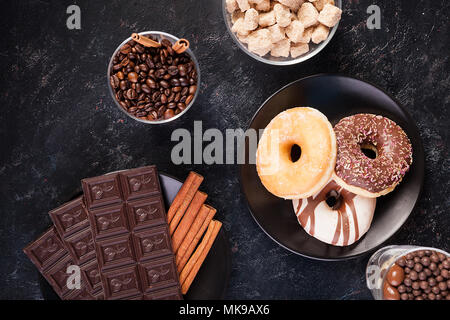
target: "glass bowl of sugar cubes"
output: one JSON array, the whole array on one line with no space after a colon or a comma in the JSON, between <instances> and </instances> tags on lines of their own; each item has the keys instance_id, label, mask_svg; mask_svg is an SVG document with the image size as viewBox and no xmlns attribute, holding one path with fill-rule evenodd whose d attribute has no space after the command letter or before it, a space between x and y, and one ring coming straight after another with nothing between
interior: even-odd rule
<instances>
[{"instance_id":1,"label":"glass bowl of sugar cubes","mask_svg":"<svg viewBox=\"0 0 450 320\"><path fill-rule=\"evenodd\" d=\"M342 15L342 0L223 0L223 15L228 30L232 38L243 51L255 59L268 64L277 65L290 65L302 62L312 57L321 51L328 43L335 33Z\"/></svg>"}]
</instances>

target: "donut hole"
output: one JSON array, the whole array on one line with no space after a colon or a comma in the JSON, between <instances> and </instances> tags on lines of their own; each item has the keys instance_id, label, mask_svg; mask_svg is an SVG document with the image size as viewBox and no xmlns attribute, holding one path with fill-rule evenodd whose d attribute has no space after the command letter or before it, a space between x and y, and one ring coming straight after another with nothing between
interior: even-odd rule
<instances>
[{"instance_id":1,"label":"donut hole","mask_svg":"<svg viewBox=\"0 0 450 320\"><path fill-rule=\"evenodd\" d=\"M361 145L361 151L364 155L370 159L376 159L378 156L378 151L375 145L374 145L370 143L365 143Z\"/></svg>"},{"instance_id":2,"label":"donut hole","mask_svg":"<svg viewBox=\"0 0 450 320\"><path fill-rule=\"evenodd\" d=\"M296 144L293 144L290 151L290 158L293 163L297 162L300 159L302 151L300 146Z\"/></svg>"},{"instance_id":3,"label":"donut hole","mask_svg":"<svg viewBox=\"0 0 450 320\"><path fill-rule=\"evenodd\" d=\"M326 195L325 203L333 210L335 210L339 209L342 203L342 198L339 192L335 190L330 190Z\"/></svg>"}]
</instances>

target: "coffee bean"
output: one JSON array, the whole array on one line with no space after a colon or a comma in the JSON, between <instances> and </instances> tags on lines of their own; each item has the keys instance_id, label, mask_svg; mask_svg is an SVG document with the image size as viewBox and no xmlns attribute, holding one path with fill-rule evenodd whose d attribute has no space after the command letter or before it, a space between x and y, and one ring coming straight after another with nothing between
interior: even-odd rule
<instances>
[{"instance_id":1,"label":"coffee bean","mask_svg":"<svg viewBox=\"0 0 450 320\"><path fill-rule=\"evenodd\" d=\"M136 72L130 72L128 75L128 80L134 83L138 82L138 76Z\"/></svg>"},{"instance_id":2,"label":"coffee bean","mask_svg":"<svg viewBox=\"0 0 450 320\"><path fill-rule=\"evenodd\" d=\"M193 95L189 95L186 99L185 103L187 104L185 105L189 105L193 99L195 97Z\"/></svg>"},{"instance_id":3,"label":"coffee bean","mask_svg":"<svg viewBox=\"0 0 450 320\"><path fill-rule=\"evenodd\" d=\"M181 86L180 85L180 81L178 79L174 78L173 77L170 81L170 84L175 87Z\"/></svg>"},{"instance_id":4,"label":"coffee bean","mask_svg":"<svg viewBox=\"0 0 450 320\"><path fill-rule=\"evenodd\" d=\"M178 64L178 68L180 76L184 76L188 73L187 72L185 65L181 65L183 64L179 65Z\"/></svg>"},{"instance_id":5,"label":"coffee bean","mask_svg":"<svg viewBox=\"0 0 450 320\"><path fill-rule=\"evenodd\" d=\"M191 85L189 88L189 93L190 95L194 95L197 90L197 86L195 85Z\"/></svg>"},{"instance_id":6,"label":"coffee bean","mask_svg":"<svg viewBox=\"0 0 450 320\"><path fill-rule=\"evenodd\" d=\"M172 118L175 114L173 110L171 109L167 109L164 113L164 119L168 119Z\"/></svg>"},{"instance_id":7,"label":"coffee bean","mask_svg":"<svg viewBox=\"0 0 450 320\"><path fill-rule=\"evenodd\" d=\"M181 86L184 87L185 87L189 86L189 82L186 78L182 77L181 77L178 79Z\"/></svg>"},{"instance_id":8,"label":"coffee bean","mask_svg":"<svg viewBox=\"0 0 450 320\"><path fill-rule=\"evenodd\" d=\"M142 90L143 91L148 94L152 93L151 92L151 88L146 84L144 84L141 86Z\"/></svg>"},{"instance_id":9,"label":"coffee bean","mask_svg":"<svg viewBox=\"0 0 450 320\"><path fill-rule=\"evenodd\" d=\"M115 89L119 86L120 81L117 75L114 75L110 77L110 82L112 87Z\"/></svg>"},{"instance_id":10,"label":"coffee bean","mask_svg":"<svg viewBox=\"0 0 450 320\"><path fill-rule=\"evenodd\" d=\"M164 88L169 88L169 86L170 86L168 82L164 80L162 80L158 83Z\"/></svg>"},{"instance_id":11,"label":"coffee bean","mask_svg":"<svg viewBox=\"0 0 450 320\"><path fill-rule=\"evenodd\" d=\"M168 67L168 73L172 76L176 76L179 72L178 68L175 66L172 66Z\"/></svg>"}]
</instances>

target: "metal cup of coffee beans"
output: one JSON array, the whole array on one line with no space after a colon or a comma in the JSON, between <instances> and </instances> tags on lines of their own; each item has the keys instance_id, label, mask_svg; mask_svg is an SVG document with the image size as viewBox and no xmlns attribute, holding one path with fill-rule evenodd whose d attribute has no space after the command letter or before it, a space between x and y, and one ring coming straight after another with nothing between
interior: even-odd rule
<instances>
[{"instance_id":1,"label":"metal cup of coffee beans","mask_svg":"<svg viewBox=\"0 0 450 320\"><path fill-rule=\"evenodd\" d=\"M124 41L115 51L110 61L108 69L108 81L111 94L119 109L135 120L152 124L161 124L175 120L187 111L192 105L197 97L200 78L199 65L193 53L188 47L188 41L163 32L150 31L136 34Z\"/></svg>"}]
</instances>

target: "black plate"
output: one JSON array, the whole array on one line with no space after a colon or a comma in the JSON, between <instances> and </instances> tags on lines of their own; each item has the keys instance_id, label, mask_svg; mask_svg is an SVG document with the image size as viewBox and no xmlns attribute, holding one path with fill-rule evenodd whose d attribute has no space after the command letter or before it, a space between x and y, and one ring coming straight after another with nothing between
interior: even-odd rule
<instances>
[{"instance_id":1,"label":"black plate","mask_svg":"<svg viewBox=\"0 0 450 320\"><path fill-rule=\"evenodd\" d=\"M222 227L209 253L184 299L189 300L200 300L223 299L225 296L231 270L231 255L227 235ZM168 208L172 202L182 185L181 181L173 177L166 174L160 173L159 176L164 198L166 208ZM60 299L42 275L39 278L42 295L47 300L55 300Z\"/></svg>"},{"instance_id":2,"label":"black plate","mask_svg":"<svg viewBox=\"0 0 450 320\"><path fill-rule=\"evenodd\" d=\"M401 126L411 140L413 148L413 165L399 186L391 193L378 199L372 225L368 232L358 241L349 247L337 247L326 244L308 235L299 224L295 215L291 201L284 200L276 197L269 193L261 183L254 164L241 164L241 185L247 200L250 211L258 225L276 242L283 247L295 253L312 258L323 260L335 260L352 258L375 249L392 236L404 223L412 211L419 197L422 187L424 175L424 152L418 129L414 122L404 109L391 97L380 89L368 83L353 78L336 75L325 74L308 77L294 82L281 89L264 102L251 121L250 127L257 130L265 128L276 115L285 110L297 106L308 106L318 109L327 116L333 126L342 118L353 114L362 113L378 114L391 119Z\"/></svg>"}]
</instances>

